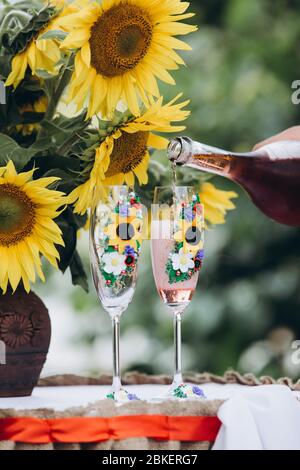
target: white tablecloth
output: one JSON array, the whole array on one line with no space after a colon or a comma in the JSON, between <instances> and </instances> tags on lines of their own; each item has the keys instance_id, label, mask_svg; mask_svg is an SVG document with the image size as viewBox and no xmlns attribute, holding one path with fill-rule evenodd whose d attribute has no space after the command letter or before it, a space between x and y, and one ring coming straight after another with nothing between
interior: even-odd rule
<instances>
[{"instance_id":1,"label":"white tablecloth","mask_svg":"<svg viewBox=\"0 0 300 470\"><path fill-rule=\"evenodd\" d=\"M232 384L222 385L209 383L201 386L209 400L218 399L226 399L225 403L220 407L218 414L222 424L214 446L215 450L275 449L280 450L289 449L300 450L300 393L290 391L287 387L279 385L271 385L251 387ZM57 411L62 411L71 407L84 406L103 398L109 390L109 386L70 386L66 387L43 387L34 389L32 397L16 398L0 398L0 409L13 408L17 410L45 408L51 408ZM168 386L160 385L132 385L125 388L137 394L141 398L147 400L164 394Z\"/></svg>"}]
</instances>

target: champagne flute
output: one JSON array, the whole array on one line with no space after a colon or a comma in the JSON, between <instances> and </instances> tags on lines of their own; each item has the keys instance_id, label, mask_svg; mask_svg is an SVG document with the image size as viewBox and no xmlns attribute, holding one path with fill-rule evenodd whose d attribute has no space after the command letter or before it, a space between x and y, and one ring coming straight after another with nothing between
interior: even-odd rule
<instances>
[{"instance_id":1,"label":"champagne flute","mask_svg":"<svg viewBox=\"0 0 300 470\"><path fill-rule=\"evenodd\" d=\"M93 280L98 297L103 307L109 315L112 321L113 338L113 381L111 391L106 397L119 402L129 401L139 399L136 395L128 392L123 388L121 382L119 341L120 333L120 322L122 314L127 308L133 297L137 280L137 267L141 244L143 215L142 206L137 195L126 186L109 186L95 189L95 199L91 214L90 231L90 257Z\"/></svg>"},{"instance_id":2,"label":"champagne flute","mask_svg":"<svg viewBox=\"0 0 300 470\"><path fill-rule=\"evenodd\" d=\"M175 368L173 382L168 396L176 399L205 398L203 391L197 386L184 383L182 378L181 355L181 325L182 315L192 299L197 285L200 270L202 266L204 254L203 248L204 244L204 209L197 194L192 187L165 187L156 187L152 209L151 238L151 246L152 268L157 289L161 299L173 316L174 326Z\"/></svg>"}]
</instances>

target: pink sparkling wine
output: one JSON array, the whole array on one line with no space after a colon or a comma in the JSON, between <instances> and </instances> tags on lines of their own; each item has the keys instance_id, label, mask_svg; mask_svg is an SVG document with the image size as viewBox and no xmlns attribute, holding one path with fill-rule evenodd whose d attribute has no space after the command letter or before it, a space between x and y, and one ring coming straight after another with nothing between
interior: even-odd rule
<instances>
[{"instance_id":1,"label":"pink sparkling wine","mask_svg":"<svg viewBox=\"0 0 300 470\"><path fill-rule=\"evenodd\" d=\"M178 289L160 289L158 288L159 293L163 301L170 306L186 305L190 302L193 296L195 289L186 289L182 288Z\"/></svg>"},{"instance_id":2,"label":"pink sparkling wine","mask_svg":"<svg viewBox=\"0 0 300 470\"><path fill-rule=\"evenodd\" d=\"M154 277L157 289L163 302L169 307L174 310L179 308L183 311L186 306L188 305L192 298L197 285L199 273L194 274L189 280L170 284L168 275L166 271L166 265L168 261L170 253L173 251L174 244L174 240L158 239L153 239L151 242L151 252Z\"/></svg>"}]
</instances>

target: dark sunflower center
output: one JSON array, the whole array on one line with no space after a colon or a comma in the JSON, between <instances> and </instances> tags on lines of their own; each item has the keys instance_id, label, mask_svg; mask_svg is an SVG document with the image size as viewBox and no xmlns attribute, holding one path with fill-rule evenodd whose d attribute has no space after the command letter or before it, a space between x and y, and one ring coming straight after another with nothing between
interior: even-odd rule
<instances>
[{"instance_id":1,"label":"dark sunflower center","mask_svg":"<svg viewBox=\"0 0 300 470\"><path fill-rule=\"evenodd\" d=\"M201 233L199 229L197 227L193 226L186 231L185 238L187 243L193 246L198 245L201 239Z\"/></svg>"},{"instance_id":2,"label":"dark sunflower center","mask_svg":"<svg viewBox=\"0 0 300 470\"><path fill-rule=\"evenodd\" d=\"M134 237L135 233L134 227L129 223L123 223L119 224L116 231L119 238L124 241L130 240Z\"/></svg>"},{"instance_id":3,"label":"dark sunflower center","mask_svg":"<svg viewBox=\"0 0 300 470\"><path fill-rule=\"evenodd\" d=\"M25 238L31 233L34 226L35 218L35 206L25 193L16 186L12 184L2 184L0 187L0 246L10 246L16 244Z\"/></svg>"},{"instance_id":4,"label":"dark sunflower center","mask_svg":"<svg viewBox=\"0 0 300 470\"><path fill-rule=\"evenodd\" d=\"M123 3L109 9L96 21L91 30L90 44L91 48L91 63L98 73L103 75L108 78L122 75L136 67L146 54L151 43L153 26L149 17L143 9L136 5L132 5L128 3Z\"/></svg>"},{"instance_id":5,"label":"dark sunflower center","mask_svg":"<svg viewBox=\"0 0 300 470\"><path fill-rule=\"evenodd\" d=\"M124 132L120 138L114 141L114 148L110 158L110 164L106 174L107 177L113 176L120 173L128 173L138 166L143 160L147 151L147 144L149 133L141 131L133 134L129 134Z\"/></svg>"}]
</instances>

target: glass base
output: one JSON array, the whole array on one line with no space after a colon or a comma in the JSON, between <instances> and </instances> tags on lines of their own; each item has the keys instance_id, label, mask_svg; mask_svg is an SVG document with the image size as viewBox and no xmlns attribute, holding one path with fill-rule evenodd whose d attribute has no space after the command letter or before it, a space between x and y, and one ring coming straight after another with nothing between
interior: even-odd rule
<instances>
[{"instance_id":1,"label":"glass base","mask_svg":"<svg viewBox=\"0 0 300 470\"><path fill-rule=\"evenodd\" d=\"M172 385L166 393L162 395L154 397L149 402L157 403L165 401L176 400L206 400L207 398L202 389L198 385L185 383L181 383L174 385Z\"/></svg>"},{"instance_id":2,"label":"glass base","mask_svg":"<svg viewBox=\"0 0 300 470\"><path fill-rule=\"evenodd\" d=\"M129 392L123 388L118 389L120 390L113 390L105 396L108 400L109 399L113 400L118 403L127 403L133 401L138 401L140 400L138 396L136 394Z\"/></svg>"},{"instance_id":3,"label":"glass base","mask_svg":"<svg viewBox=\"0 0 300 470\"><path fill-rule=\"evenodd\" d=\"M179 385L171 387L171 388L168 394L171 399L182 400L200 400L198 399L204 400L207 398L204 393L203 391L198 385L185 383L184 383L179 384Z\"/></svg>"}]
</instances>

